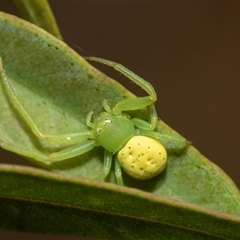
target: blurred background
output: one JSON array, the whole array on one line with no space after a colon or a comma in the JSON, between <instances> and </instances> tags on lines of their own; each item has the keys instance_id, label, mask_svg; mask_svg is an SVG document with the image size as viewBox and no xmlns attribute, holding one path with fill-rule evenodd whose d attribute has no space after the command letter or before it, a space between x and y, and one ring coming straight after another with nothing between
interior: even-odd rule
<instances>
[{"instance_id":1,"label":"blurred background","mask_svg":"<svg viewBox=\"0 0 240 240\"><path fill-rule=\"evenodd\" d=\"M195 147L205 156L220 167L231 177L238 187L240 187L240 161L239 157L240 153L239 141L240 127L240 41L240 3L226 2L174 2L100 1L59 1L49 0L65 41L81 55L92 55L116 61L124 65L153 84L158 95L157 106L159 117L174 129L192 142ZM138 96L142 93L137 87L119 74L106 67L97 65L97 67L121 83ZM0 233L0 239L52 239L54 237L28 234ZM20 164L27 164L27 162L14 154L1 150L1 159ZM13 2L9 1L0 1L0 10L6 12L17 15ZM72 239L90 239L90 238L56 237L61 240Z\"/></svg>"}]
</instances>

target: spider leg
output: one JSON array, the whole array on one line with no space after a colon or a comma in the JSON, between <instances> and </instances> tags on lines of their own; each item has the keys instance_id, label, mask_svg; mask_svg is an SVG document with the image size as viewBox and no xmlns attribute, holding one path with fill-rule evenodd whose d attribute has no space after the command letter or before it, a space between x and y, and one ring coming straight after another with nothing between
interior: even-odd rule
<instances>
[{"instance_id":1,"label":"spider leg","mask_svg":"<svg viewBox=\"0 0 240 240\"><path fill-rule=\"evenodd\" d=\"M15 108L16 108L23 118L28 124L32 130L36 137L49 141L55 142L66 143L76 142L80 140L85 139L91 136L91 131L87 130L83 131L73 132L64 134L60 134L52 135L42 133L32 117L25 108L21 102L18 98L15 92L11 86L8 80L5 72L2 66L2 61L0 57L0 79L6 89L11 101Z\"/></svg>"},{"instance_id":2,"label":"spider leg","mask_svg":"<svg viewBox=\"0 0 240 240\"><path fill-rule=\"evenodd\" d=\"M59 161L75 157L83 154L93 149L96 145L96 144L95 140L86 140L86 141L75 144L72 146L66 148L60 151L52 153L49 155L49 159L50 159L53 161Z\"/></svg>"},{"instance_id":3,"label":"spider leg","mask_svg":"<svg viewBox=\"0 0 240 240\"><path fill-rule=\"evenodd\" d=\"M118 63L108 60L100 58L94 57L85 57L86 61L87 60L98 62L114 68L116 70L121 73L125 76L131 80L139 86L145 91L149 94L149 97L153 103L154 102L157 100L157 95L152 85L148 82L133 72L122 65Z\"/></svg>"},{"instance_id":4,"label":"spider leg","mask_svg":"<svg viewBox=\"0 0 240 240\"><path fill-rule=\"evenodd\" d=\"M140 129L150 130L154 130L156 127L158 122L158 118L157 113L155 107L155 105L153 104L149 106L150 114L150 123L144 120L137 118L132 118L131 120L135 126L139 128Z\"/></svg>"},{"instance_id":5,"label":"spider leg","mask_svg":"<svg viewBox=\"0 0 240 240\"><path fill-rule=\"evenodd\" d=\"M99 175L97 179L100 180L104 180L106 178L110 171L112 162L112 153L105 149L104 154L103 170L101 175Z\"/></svg>"},{"instance_id":6,"label":"spider leg","mask_svg":"<svg viewBox=\"0 0 240 240\"><path fill-rule=\"evenodd\" d=\"M122 176L121 166L117 158L115 158L115 173L117 184L121 186L124 186Z\"/></svg>"},{"instance_id":7,"label":"spider leg","mask_svg":"<svg viewBox=\"0 0 240 240\"><path fill-rule=\"evenodd\" d=\"M137 129L138 135L150 137L156 139L160 141L168 151L176 151L178 152L184 149L191 144L190 142L181 136L173 136L166 134L164 134L157 132L149 130L141 129Z\"/></svg>"},{"instance_id":8,"label":"spider leg","mask_svg":"<svg viewBox=\"0 0 240 240\"><path fill-rule=\"evenodd\" d=\"M92 57L85 57L87 60L99 62L114 68L116 70L123 74L123 75L127 77L144 90L149 94L149 96L123 100L117 103L113 109L113 113L117 114L121 114L122 111L128 111L141 109L145 107L149 106L150 110L150 122L149 126L151 130L155 129L158 120L156 111L155 107L153 103L157 100L157 95L152 85L122 65L118 63L100 58Z\"/></svg>"},{"instance_id":9,"label":"spider leg","mask_svg":"<svg viewBox=\"0 0 240 240\"><path fill-rule=\"evenodd\" d=\"M85 153L89 151L94 148L96 144L94 140L86 140L86 141L73 145L57 152L52 153L48 155L38 151L26 148L20 148L17 146L6 144L3 142L0 143L1 147L7 150L13 151L14 152L27 158L31 162L45 168L50 168L51 170L51 164L67 159L75 157Z\"/></svg>"}]
</instances>

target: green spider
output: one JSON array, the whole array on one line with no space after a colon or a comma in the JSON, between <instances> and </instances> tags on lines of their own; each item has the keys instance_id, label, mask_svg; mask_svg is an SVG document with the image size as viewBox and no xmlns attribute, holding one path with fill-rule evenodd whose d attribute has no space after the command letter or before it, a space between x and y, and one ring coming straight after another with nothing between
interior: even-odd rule
<instances>
[{"instance_id":1,"label":"green spider","mask_svg":"<svg viewBox=\"0 0 240 240\"><path fill-rule=\"evenodd\" d=\"M160 141L162 140L186 142L183 138L173 138L154 131L157 125L158 119L154 103L157 99L156 93L152 85L137 75L120 64L104 59L92 57L87 57L86 60L96 61L112 67L127 77L147 92L149 96L132 98L120 101L111 109L106 100L103 100L103 105L104 111L92 122L92 111L86 116L86 124L90 129L82 131L57 135L51 135L43 134L39 129L34 120L29 114L17 97L8 80L2 67L2 63L0 58L0 76L4 85L6 88L12 103L31 128L36 137L54 142L69 143L70 140L76 143L60 151L47 155L35 154L35 160L41 162L56 162L75 157L85 153L97 146L102 146L105 150L103 164L103 171L97 180L104 180L110 171L113 156L115 156L115 172L116 180L119 185L123 185L121 166L127 174L134 178L142 180L153 178L164 170L167 160L167 151ZM132 118L123 112L128 111L139 110L146 107L149 107L150 117L149 123L139 118Z\"/></svg>"}]
</instances>

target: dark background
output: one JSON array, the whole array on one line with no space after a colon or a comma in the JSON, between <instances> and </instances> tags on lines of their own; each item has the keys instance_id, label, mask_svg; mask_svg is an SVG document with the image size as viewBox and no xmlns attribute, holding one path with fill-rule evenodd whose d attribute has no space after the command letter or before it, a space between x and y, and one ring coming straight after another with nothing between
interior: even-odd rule
<instances>
[{"instance_id":1,"label":"dark background","mask_svg":"<svg viewBox=\"0 0 240 240\"><path fill-rule=\"evenodd\" d=\"M239 104L240 98L240 3L220 2L151 2L123 1L119 2L97 1L54 1L50 2L66 42L82 55L92 55L101 57L121 63L153 84L158 94L158 100L157 105L159 117L185 137L193 142L194 146L204 155L223 169L240 188L239 168L240 164L239 157L240 153L239 140L240 128L239 124L240 120ZM110 69L103 67L102 70L121 82L135 94L142 94L137 87ZM0 232L0 239L26 239L26 235L35 239L49 239L45 236L27 235L6 234L3 238ZM27 162L16 155L1 151L1 159L6 158L8 162L13 161L23 164ZM13 4L8 1L1 1L0 10L13 14L17 14ZM59 237L57 239L80 239L82 238ZM75 44L84 50L76 49Z\"/></svg>"}]
</instances>

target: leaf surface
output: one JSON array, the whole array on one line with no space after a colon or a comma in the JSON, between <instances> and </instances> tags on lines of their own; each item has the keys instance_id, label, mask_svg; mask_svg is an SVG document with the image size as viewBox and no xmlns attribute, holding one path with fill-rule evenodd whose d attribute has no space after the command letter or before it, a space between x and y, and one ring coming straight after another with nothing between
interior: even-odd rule
<instances>
[{"instance_id":1,"label":"leaf surface","mask_svg":"<svg viewBox=\"0 0 240 240\"><path fill-rule=\"evenodd\" d=\"M28 0L14 0L14 2L22 17L26 20L27 20L44 29L56 37L60 39L62 38L54 16L47 0L36 1Z\"/></svg>"},{"instance_id":2,"label":"leaf surface","mask_svg":"<svg viewBox=\"0 0 240 240\"><path fill-rule=\"evenodd\" d=\"M116 239L208 239L240 239L240 218L233 215L224 214L189 204L160 197L134 189L124 188L111 184L91 181L87 179L76 178L47 172L36 169L17 167L7 165L3 165L0 170L0 181L2 185L0 192L1 197L0 200L1 205L0 216L4 223L3 228L7 229L34 232L58 234L92 236Z\"/></svg>"}]
</instances>

